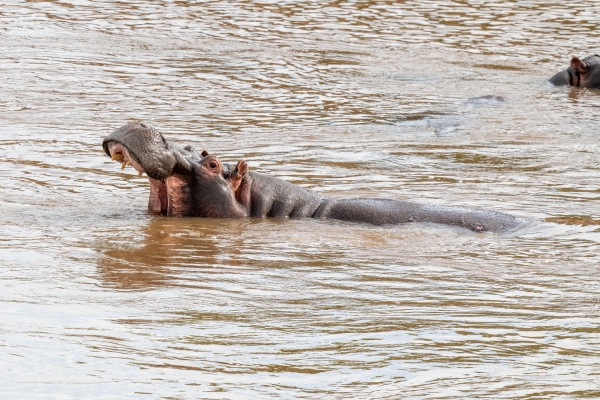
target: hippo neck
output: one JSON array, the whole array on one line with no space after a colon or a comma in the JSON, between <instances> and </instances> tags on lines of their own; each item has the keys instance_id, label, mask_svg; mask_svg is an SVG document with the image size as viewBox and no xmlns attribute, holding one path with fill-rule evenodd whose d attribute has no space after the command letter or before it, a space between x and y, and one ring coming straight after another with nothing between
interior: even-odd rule
<instances>
[{"instance_id":1,"label":"hippo neck","mask_svg":"<svg viewBox=\"0 0 600 400\"><path fill-rule=\"evenodd\" d=\"M244 179L247 183L249 203L247 206L249 211L249 215L253 217L288 217L295 218L304 217L312 217L323 201L324 197L316 192L293 184L284 180L256 172L249 172Z\"/></svg>"}]
</instances>

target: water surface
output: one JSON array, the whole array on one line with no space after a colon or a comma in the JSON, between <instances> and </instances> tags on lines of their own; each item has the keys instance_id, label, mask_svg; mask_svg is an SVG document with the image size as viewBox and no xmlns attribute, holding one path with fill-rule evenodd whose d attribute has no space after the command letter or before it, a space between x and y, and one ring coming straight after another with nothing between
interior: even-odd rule
<instances>
[{"instance_id":1,"label":"water surface","mask_svg":"<svg viewBox=\"0 0 600 400\"><path fill-rule=\"evenodd\" d=\"M5 1L0 3L0 205L0 395L9 398L446 398L596 398L600 396L600 259L598 91L552 87L546 79L566 66L571 56L597 53L600 5L582 1L550 2L423 1L274 2ZM230 163L244 157L253 170L268 173L333 197L380 197L499 210L529 219L528 227L510 235L479 234L429 224L380 227L332 221L168 218L146 213L149 185L130 168L123 171L103 154L101 140L115 129L130 120L143 120L161 130L170 140L208 150Z\"/></svg>"}]
</instances>

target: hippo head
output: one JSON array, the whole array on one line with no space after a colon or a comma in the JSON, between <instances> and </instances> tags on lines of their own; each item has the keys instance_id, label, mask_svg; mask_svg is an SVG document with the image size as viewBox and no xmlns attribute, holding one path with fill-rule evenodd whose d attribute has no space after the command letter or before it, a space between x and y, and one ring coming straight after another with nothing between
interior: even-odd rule
<instances>
[{"instance_id":1,"label":"hippo head","mask_svg":"<svg viewBox=\"0 0 600 400\"><path fill-rule=\"evenodd\" d=\"M567 85L576 87L593 88L600 88L600 55L587 56L582 60L575 56L571 60L570 67L554 75L549 81L555 85Z\"/></svg>"},{"instance_id":2,"label":"hippo head","mask_svg":"<svg viewBox=\"0 0 600 400\"><path fill-rule=\"evenodd\" d=\"M103 141L104 152L113 159L120 162L123 168L129 164L141 174L145 172L150 179L150 196L148 206L149 210L169 215L215 217L236 217L245 216L246 212L236 199L242 181L247 171L247 165L242 159L235 168L230 164L222 163L217 157L209 155L206 151L198 152L191 146L182 147L165 139L159 131L142 123L131 122L116 130Z\"/></svg>"}]
</instances>

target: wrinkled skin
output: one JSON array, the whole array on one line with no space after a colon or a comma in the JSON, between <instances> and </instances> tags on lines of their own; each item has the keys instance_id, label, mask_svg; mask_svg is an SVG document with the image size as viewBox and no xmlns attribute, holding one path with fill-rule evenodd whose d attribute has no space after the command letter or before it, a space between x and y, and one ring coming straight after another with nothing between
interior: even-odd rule
<instances>
[{"instance_id":1,"label":"wrinkled skin","mask_svg":"<svg viewBox=\"0 0 600 400\"><path fill-rule=\"evenodd\" d=\"M503 232L517 228L523 221L504 213L455 207L428 206L412 202L373 198L339 199L324 196L278 178L248 170L248 164L242 159L235 166L222 162L216 157L205 152L199 153L191 147L181 147L167 140L156 130L143 124L129 123L115 131L104 140L103 145L106 154L125 165L129 162L139 173L146 172L150 179L151 187L149 205L149 210L158 211L170 215L227 218L258 217L325 218L375 224L395 224L413 222L430 222L463 227L476 232Z\"/></svg>"},{"instance_id":2,"label":"wrinkled skin","mask_svg":"<svg viewBox=\"0 0 600 400\"><path fill-rule=\"evenodd\" d=\"M571 60L570 66L565 70L559 72L550 78L550 82L557 86L562 85L567 85L575 87L590 88L600 88L600 56L596 55L586 57L582 60L574 56Z\"/></svg>"}]
</instances>

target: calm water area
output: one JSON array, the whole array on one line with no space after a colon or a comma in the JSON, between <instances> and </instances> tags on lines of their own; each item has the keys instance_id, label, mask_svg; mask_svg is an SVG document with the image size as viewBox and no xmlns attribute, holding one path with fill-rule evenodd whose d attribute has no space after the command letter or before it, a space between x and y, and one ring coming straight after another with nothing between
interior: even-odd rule
<instances>
[{"instance_id":1,"label":"calm water area","mask_svg":"<svg viewBox=\"0 0 600 400\"><path fill-rule=\"evenodd\" d=\"M546 79L567 66L571 57L600 53L600 3L589 1L370 1L22 1L0 0L0 398L13 399L193 399L403 399L575 399L600 397L600 91L552 86ZM245 158L252 170L267 173L333 197L381 197L503 211L530 221L512 234L477 234L457 228L423 224L376 226L310 219L239 219L170 218L147 213L149 181L106 157L101 146L103 138L128 121L143 121L157 128L171 141L205 149L231 164Z\"/></svg>"}]
</instances>

